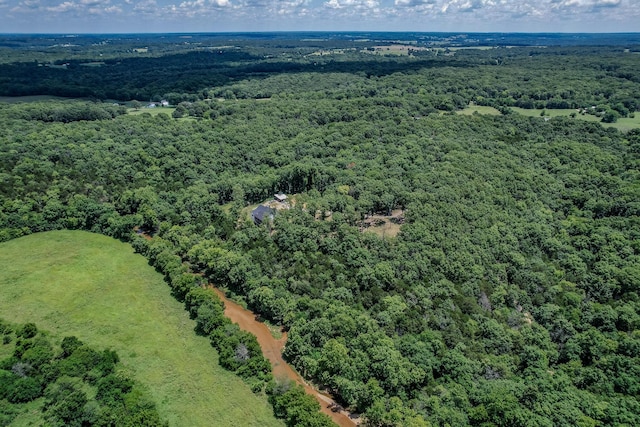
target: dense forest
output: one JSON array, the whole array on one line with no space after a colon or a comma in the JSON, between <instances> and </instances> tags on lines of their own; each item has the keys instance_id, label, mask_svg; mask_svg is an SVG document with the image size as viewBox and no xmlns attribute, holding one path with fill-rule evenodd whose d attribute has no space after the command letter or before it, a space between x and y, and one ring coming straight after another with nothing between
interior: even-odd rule
<instances>
[{"instance_id":1,"label":"dense forest","mask_svg":"<svg viewBox=\"0 0 640 427\"><path fill-rule=\"evenodd\" d=\"M640 425L640 129L625 133L574 117L523 117L509 108L568 108L609 121L633 115L640 106L640 59L633 45L529 47L455 50L430 46L399 56L352 50L344 39L317 46L270 40L245 47L190 51L106 60L103 65L88 68L68 59L63 70L31 61L0 64L0 92L6 95L47 94L90 97L94 100L0 104L0 241L51 229L86 229L130 241L166 278L226 362L258 391L265 390L288 425L325 425L287 410L299 389L283 389L273 383L252 339L223 320L219 301L201 286L211 283L247 303L252 310L289 331L284 355L306 378L333 393L344 407L361 414L367 426L561 426ZM258 227L250 218L251 209L279 192L287 193L292 204ZM167 99L175 107L132 114L105 98L123 101ZM496 107L502 115L457 114L471 103ZM398 222L397 233L380 237L372 218Z\"/></svg>"}]
</instances>

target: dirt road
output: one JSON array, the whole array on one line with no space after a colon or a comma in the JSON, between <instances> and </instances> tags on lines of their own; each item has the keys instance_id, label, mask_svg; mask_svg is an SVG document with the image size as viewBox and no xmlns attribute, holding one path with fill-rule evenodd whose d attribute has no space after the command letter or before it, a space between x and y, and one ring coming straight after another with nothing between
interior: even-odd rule
<instances>
[{"instance_id":1,"label":"dirt road","mask_svg":"<svg viewBox=\"0 0 640 427\"><path fill-rule=\"evenodd\" d=\"M303 386L306 392L316 398L320 404L322 412L326 414L337 424L341 427L352 427L358 425L358 419L352 419L346 411L334 412L330 409L335 402L331 397L319 392L304 381L304 380L297 372L292 369L282 357L282 353L287 337L285 332L281 339L275 339L265 324L256 320L255 314L227 298L222 291L214 287L212 287L225 304L225 315L232 321L238 324L240 328L255 335L261 347L265 357L271 362L273 374L275 378L288 378Z\"/></svg>"}]
</instances>

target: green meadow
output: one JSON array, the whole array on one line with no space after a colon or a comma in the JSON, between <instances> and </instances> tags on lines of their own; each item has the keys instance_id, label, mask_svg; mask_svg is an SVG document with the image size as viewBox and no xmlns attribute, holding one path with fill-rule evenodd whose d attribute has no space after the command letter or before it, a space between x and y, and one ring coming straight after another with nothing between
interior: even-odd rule
<instances>
[{"instance_id":1,"label":"green meadow","mask_svg":"<svg viewBox=\"0 0 640 427\"><path fill-rule=\"evenodd\" d=\"M601 118L594 115L577 113L575 109L545 109L545 116L552 117L564 116L569 117L572 113L576 113L575 119L601 123L602 126L607 127L612 127L624 132L637 128L640 128L640 114L636 114L633 118L622 117L617 119L616 123L602 123ZM512 110L520 114L528 116L539 117L543 110L535 109L526 109L515 107L511 107Z\"/></svg>"},{"instance_id":2,"label":"green meadow","mask_svg":"<svg viewBox=\"0 0 640 427\"><path fill-rule=\"evenodd\" d=\"M147 113L153 116L159 115L159 114L163 113L171 117L176 108L174 107L162 107L150 108L142 107L137 109L133 108L128 108L128 114L135 115L142 115L143 113Z\"/></svg>"},{"instance_id":3,"label":"green meadow","mask_svg":"<svg viewBox=\"0 0 640 427\"><path fill-rule=\"evenodd\" d=\"M612 127L624 132L634 129L640 128L640 114L635 115L635 117L626 117L618 118L615 123L602 123L601 118L594 115L584 114L578 114L575 109L544 109L545 117L558 117L562 116L569 117L572 113L576 113L574 119L601 123L603 127ZM475 113L493 115L499 115L500 113L497 109L488 106L470 105L456 113L470 116ZM532 117L540 117L543 110L537 109L527 109L516 107L510 107L511 110L522 115Z\"/></svg>"},{"instance_id":4,"label":"green meadow","mask_svg":"<svg viewBox=\"0 0 640 427\"><path fill-rule=\"evenodd\" d=\"M105 236L79 231L55 231L27 236L0 244L0 318L17 323L33 322L42 330L47 330L58 340L67 335L74 335L95 348L111 348L117 352L122 362L149 391L157 405L161 416L173 426L283 426L274 418L266 397L253 394L248 386L237 377L219 367L217 354L206 338L194 335L195 322L190 319L180 303L173 299L161 275L148 265L144 257L134 253L130 245Z\"/></svg>"},{"instance_id":5,"label":"green meadow","mask_svg":"<svg viewBox=\"0 0 640 427\"><path fill-rule=\"evenodd\" d=\"M496 108L488 106L470 105L457 113L465 115L471 115L475 113L482 114L495 115L499 115L500 113Z\"/></svg>"}]
</instances>

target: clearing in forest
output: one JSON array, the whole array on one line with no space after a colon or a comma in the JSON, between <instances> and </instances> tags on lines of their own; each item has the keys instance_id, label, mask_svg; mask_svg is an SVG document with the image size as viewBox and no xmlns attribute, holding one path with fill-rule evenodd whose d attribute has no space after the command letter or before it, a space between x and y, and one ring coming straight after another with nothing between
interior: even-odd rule
<instances>
[{"instance_id":1,"label":"clearing in forest","mask_svg":"<svg viewBox=\"0 0 640 427\"><path fill-rule=\"evenodd\" d=\"M401 226L404 222L404 210L397 209L391 212L391 215L371 215L361 222L360 226L360 230L364 232L370 232L375 234L382 238L396 237L400 231Z\"/></svg>"},{"instance_id":2,"label":"clearing in forest","mask_svg":"<svg viewBox=\"0 0 640 427\"><path fill-rule=\"evenodd\" d=\"M570 117L571 114L575 113L574 119L595 122L599 122L602 126L615 128L623 132L633 129L640 128L640 114L635 114L634 117L619 117L615 123L603 123L601 117L590 114L580 114L576 109L544 109L545 117L557 117L561 116ZM512 110L523 115L536 117L540 117L543 110L537 109L527 109L512 107Z\"/></svg>"},{"instance_id":3,"label":"clearing in forest","mask_svg":"<svg viewBox=\"0 0 640 427\"><path fill-rule=\"evenodd\" d=\"M274 417L265 397L255 395L242 380L219 366L217 354L206 338L194 335L195 322L190 320L182 305L170 296L170 289L141 255L135 254L129 245L105 236L79 231L56 231L31 235L0 244L0 314L5 320L16 323L35 322L40 329L49 331L58 339L71 334L95 348L110 348L116 351L124 365L133 370L136 379L148 388L161 416L173 426L283 426Z\"/></svg>"}]
</instances>

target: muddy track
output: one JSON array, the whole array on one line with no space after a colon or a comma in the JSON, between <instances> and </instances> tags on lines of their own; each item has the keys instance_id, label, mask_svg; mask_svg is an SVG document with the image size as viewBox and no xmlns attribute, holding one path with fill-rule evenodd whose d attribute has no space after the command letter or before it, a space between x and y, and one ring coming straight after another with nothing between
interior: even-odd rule
<instances>
[{"instance_id":1,"label":"muddy track","mask_svg":"<svg viewBox=\"0 0 640 427\"><path fill-rule=\"evenodd\" d=\"M320 404L322 412L326 414L337 424L341 427L352 427L359 424L359 418L351 418L351 414L345 411L333 412L331 408L336 404L332 397L320 392L307 383L282 357L282 353L287 337L286 333L279 339L275 339L265 324L256 320L255 314L227 298L222 291L212 286L212 288L225 304L224 314L232 321L238 324L240 328L255 335L261 347L265 357L271 362L274 378L288 378L303 386L306 392L316 398Z\"/></svg>"}]
</instances>

